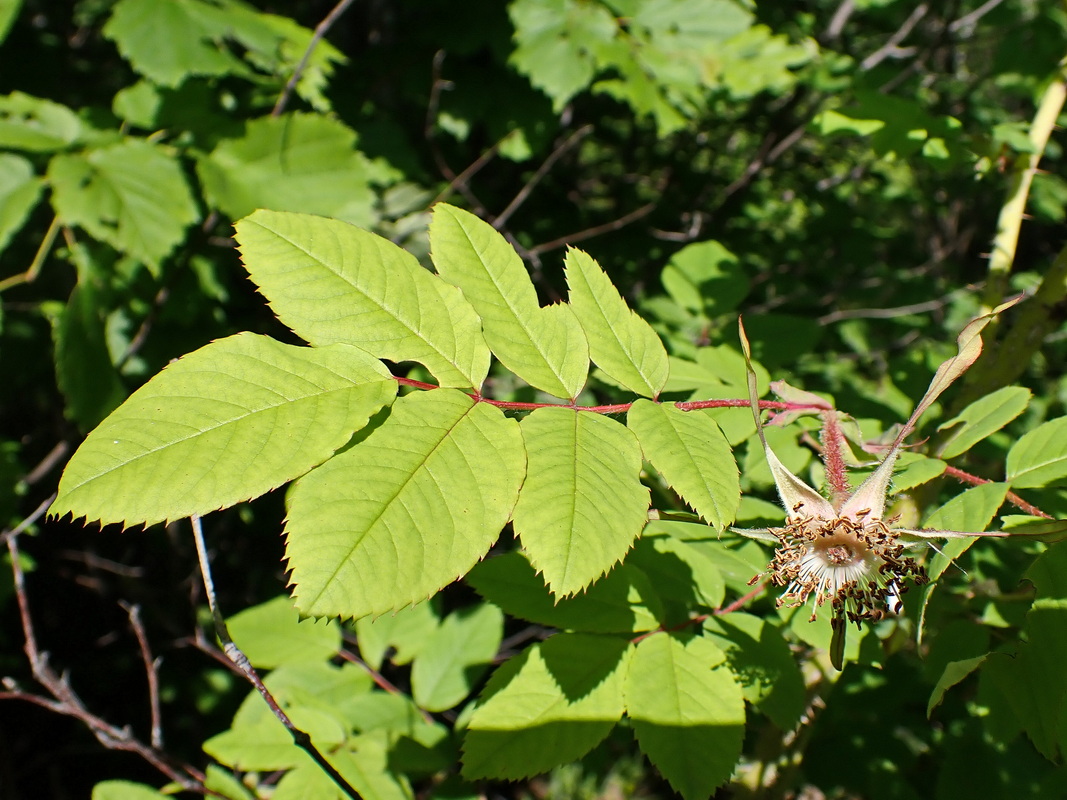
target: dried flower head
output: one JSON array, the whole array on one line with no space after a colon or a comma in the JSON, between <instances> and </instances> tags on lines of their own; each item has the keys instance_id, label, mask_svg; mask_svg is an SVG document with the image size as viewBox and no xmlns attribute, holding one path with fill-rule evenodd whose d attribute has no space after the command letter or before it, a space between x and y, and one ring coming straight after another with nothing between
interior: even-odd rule
<instances>
[{"instance_id":1,"label":"dried flower head","mask_svg":"<svg viewBox=\"0 0 1067 800\"><path fill-rule=\"evenodd\" d=\"M981 331L994 316L1018 301L1013 300L972 321L958 336L958 353L939 367L927 391L875 470L854 492L849 493L841 460L827 458L827 476L833 489L832 503L785 467L768 445L759 411L757 387L749 343L741 324L740 338L748 370L749 395L759 437L786 512L784 527L754 530L736 530L744 535L776 542L777 548L766 572L754 577L752 583L768 575L772 584L786 589L778 601L779 607L804 605L811 599L815 608L830 602L834 635L830 659L841 669L846 622L876 621L900 610L900 597L910 585L927 583L926 569L905 551L933 538L1009 535L1002 532L988 533L895 528L896 518L883 518L893 468L906 437L912 432L919 418L950 384L972 365L982 351ZM822 407L828 434L826 455L836 454L840 436L836 411L815 396L805 393L810 404Z\"/></svg>"}]
</instances>

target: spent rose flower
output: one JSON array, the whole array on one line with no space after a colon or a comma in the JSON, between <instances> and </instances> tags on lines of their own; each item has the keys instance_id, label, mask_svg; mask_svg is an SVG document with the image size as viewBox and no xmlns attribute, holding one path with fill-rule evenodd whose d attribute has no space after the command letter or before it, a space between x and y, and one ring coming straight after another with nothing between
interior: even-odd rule
<instances>
[{"instance_id":1,"label":"spent rose flower","mask_svg":"<svg viewBox=\"0 0 1067 800\"><path fill-rule=\"evenodd\" d=\"M894 467L905 438L913 431L918 420L943 391L975 362L982 350L981 331L994 316L1018 301L1013 300L968 323L957 339L959 353L939 366L927 391L877 467L855 491L850 493L843 483L843 463L827 463L827 473L841 473L830 501L785 467L768 445L761 419L755 373L752 367L750 346L740 320L740 337L748 371L748 388L757 431L787 516L783 527L764 529L734 529L743 535L775 542L777 547L766 572L754 577L752 583L767 575L772 584L786 589L778 601L779 607L803 605L812 599L815 608L829 602L832 607L833 641L830 660L841 669L846 622L876 621L900 610L900 597L911 583L922 585L928 581L924 566L906 552L931 539L1009 535L1005 532L981 532L896 528L896 518L885 519L886 502ZM834 437L840 437L836 413L824 404L825 414ZM826 454L837 453L838 440L828 445ZM807 396L816 403L822 402L812 394Z\"/></svg>"}]
</instances>

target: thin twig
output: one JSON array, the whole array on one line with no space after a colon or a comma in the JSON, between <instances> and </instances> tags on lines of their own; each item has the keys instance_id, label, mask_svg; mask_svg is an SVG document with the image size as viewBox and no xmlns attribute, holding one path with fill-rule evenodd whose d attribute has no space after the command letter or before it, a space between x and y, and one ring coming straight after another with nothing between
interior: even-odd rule
<instances>
[{"instance_id":1,"label":"thin twig","mask_svg":"<svg viewBox=\"0 0 1067 800\"><path fill-rule=\"evenodd\" d=\"M24 483L31 486L37 483L55 467L59 463L64 459L70 448L70 443L64 440L57 443L49 452L26 476L23 480Z\"/></svg>"},{"instance_id":2,"label":"thin twig","mask_svg":"<svg viewBox=\"0 0 1067 800\"><path fill-rule=\"evenodd\" d=\"M233 642L218 605L199 514L190 516L203 581L216 635L222 644L225 655L240 671L259 693L277 719L286 727L297 746L304 750L347 796L356 800L361 800L361 796L323 755L312 741L309 735L295 725L270 692L243 652Z\"/></svg>"},{"instance_id":3,"label":"thin twig","mask_svg":"<svg viewBox=\"0 0 1067 800\"><path fill-rule=\"evenodd\" d=\"M100 744L109 749L126 751L140 756L168 778L189 792L222 796L204 787L205 775L189 765L176 765L168 754L135 738L128 728L117 728L89 711L71 687L67 677L58 675L48 663L48 656L39 649L31 614L17 540L17 532L28 526L25 521L5 536L11 563L15 593L24 640L23 649L29 663L32 676L55 699L50 699L24 691L8 678L3 681L6 691L0 691L0 700L16 699L29 702L59 714L77 719L86 725Z\"/></svg>"},{"instance_id":4,"label":"thin twig","mask_svg":"<svg viewBox=\"0 0 1067 800\"><path fill-rule=\"evenodd\" d=\"M498 230L502 229L513 214L525 201L539 183L563 155L574 147L594 130L594 125L588 124L575 131L560 144L543 162L506 207L492 222L493 227Z\"/></svg>"},{"instance_id":5,"label":"thin twig","mask_svg":"<svg viewBox=\"0 0 1067 800\"><path fill-rule=\"evenodd\" d=\"M478 199L465 181L460 181L458 175L448 164L437 142L436 135L436 120L440 105L441 93L447 88L451 88L452 83L441 76L446 53L443 49L435 52L432 62L432 79L424 123L424 137L429 147L430 154L438 170L451 186L465 198L472 212L483 218L486 213L485 206Z\"/></svg>"},{"instance_id":6,"label":"thin twig","mask_svg":"<svg viewBox=\"0 0 1067 800\"><path fill-rule=\"evenodd\" d=\"M137 640L145 669L149 693L151 726L151 745L158 750L163 748L162 726L159 693L158 672L161 660L152 656L147 637L141 618L139 606L120 601L120 605L127 613L131 627Z\"/></svg>"},{"instance_id":7,"label":"thin twig","mask_svg":"<svg viewBox=\"0 0 1067 800\"><path fill-rule=\"evenodd\" d=\"M470 179L495 157L506 140L511 136L511 131L485 151L473 162L448 183L428 205L432 206L446 199L456 190L458 185L467 185Z\"/></svg>"},{"instance_id":8,"label":"thin twig","mask_svg":"<svg viewBox=\"0 0 1067 800\"><path fill-rule=\"evenodd\" d=\"M841 34L844 28L855 9L855 0L843 0L834 13L828 25L823 38L828 41L836 40Z\"/></svg>"},{"instance_id":9,"label":"thin twig","mask_svg":"<svg viewBox=\"0 0 1067 800\"><path fill-rule=\"evenodd\" d=\"M657 206L657 201L652 201L612 221L564 236L528 249L531 255L536 256L559 247L592 238L602 234L618 230L650 214Z\"/></svg>"},{"instance_id":10,"label":"thin twig","mask_svg":"<svg viewBox=\"0 0 1067 800\"><path fill-rule=\"evenodd\" d=\"M12 540L39 520L45 514L57 495L53 492L49 497L42 501L36 509L13 529L0 534L0 542Z\"/></svg>"},{"instance_id":11,"label":"thin twig","mask_svg":"<svg viewBox=\"0 0 1067 800\"><path fill-rule=\"evenodd\" d=\"M956 32L964 28L971 27L983 16L994 9L1005 0L987 0L987 2L965 15L955 20L949 24L948 29L951 32Z\"/></svg>"},{"instance_id":12,"label":"thin twig","mask_svg":"<svg viewBox=\"0 0 1067 800\"><path fill-rule=\"evenodd\" d=\"M864 59L859 66L862 71L867 71L873 68L887 58L898 55L898 46L911 32L918 23L928 13L929 7L925 2L916 7L897 31L891 35L884 45Z\"/></svg>"},{"instance_id":13,"label":"thin twig","mask_svg":"<svg viewBox=\"0 0 1067 800\"><path fill-rule=\"evenodd\" d=\"M301 59L276 102L270 116L277 117L282 113L291 95L303 74L314 50L329 29L351 4L354 0L341 0L316 27Z\"/></svg>"},{"instance_id":14,"label":"thin twig","mask_svg":"<svg viewBox=\"0 0 1067 800\"><path fill-rule=\"evenodd\" d=\"M52 248L56 238L62 226L57 216L51 223L42 240L28 269L22 273L0 280L0 292L17 285L33 282L36 278L43 266L44 262Z\"/></svg>"}]
</instances>

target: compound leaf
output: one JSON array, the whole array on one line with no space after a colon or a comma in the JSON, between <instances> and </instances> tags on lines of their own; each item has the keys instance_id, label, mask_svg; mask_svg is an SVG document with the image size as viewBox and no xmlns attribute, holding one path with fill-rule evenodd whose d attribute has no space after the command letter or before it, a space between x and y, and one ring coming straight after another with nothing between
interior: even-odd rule
<instances>
[{"instance_id":1,"label":"compound leaf","mask_svg":"<svg viewBox=\"0 0 1067 800\"><path fill-rule=\"evenodd\" d=\"M620 423L595 413L559 408L539 408L520 423L529 461L528 474L515 509L514 526L534 567L544 575L545 582L556 596L574 594L601 576L625 555L647 519L649 492L640 482L641 453L637 438Z\"/></svg>"},{"instance_id":2,"label":"compound leaf","mask_svg":"<svg viewBox=\"0 0 1067 800\"><path fill-rule=\"evenodd\" d=\"M340 221L308 215L260 210L237 223L237 237L246 268L281 320L310 343L320 345L341 342L357 345L392 361L416 361L427 367L443 386L478 388L487 373L490 357L475 312L458 291L423 268L412 255L383 238Z\"/></svg>"},{"instance_id":3,"label":"compound leaf","mask_svg":"<svg viewBox=\"0 0 1067 800\"><path fill-rule=\"evenodd\" d=\"M519 779L547 771L553 767L580 758L606 737L623 714L623 683L630 652L629 642L624 638L576 634L557 634L504 663L492 676L480 698L464 739L463 776Z\"/></svg>"},{"instance_id":4,"label":"compound leaf","mask_svg":"<svg viewBox=\"0 0 1067 800\"><path fill-rule=\"evenodd\" d=\"M244 332L210 344L168 365L119 407L92 432L67 465L51 514L71 514L104 523L149 524L208 512L250 499L297 477L326 459L395 396L396 385L382 363L360 349L343 345L312 349L282 344L264 336Z\"/></svg>"},{"instance_id":5,"label":"compound leaf","mask_svg":"<svg viewBox=\"0 0 1067 800\"><path fill-rule=\"evenodd\" d=\"M430 239L434 263L441 277L460 288L480 316L486 341L501 363L529 384L555 396L567 399L575 398L584 385L588 371L588 344L581 326L570 307L564 304L540 308L534 287L518 254L498 231L470 213L440 202L435 206L430 228Z\"/></svg>"},{"instance_id":6,"label":"compound leaf","mask_svg":"<svg viewBox=\"0 0 1067 800\"><path fill-rule=\"evenodd\" d=\"M526 469L518 425L495 408L455 390L442 389L405 396L396 402L389 417L367 437L295 483L288 496L287 553L298 608L306 615L360 617L396 609L423 600L464 573L486 552L510 516Z\"/></svg>"},{"instance_id":7,"label":"compound leaf","mask_svg":"<svg viewBox=\"0 0 1067 800\"><path fill-rule=\"evenodd\" d=\"M104 35L115 42L122 55L129 60L136 70L159 85L175 87L190 75L223 75L247 70L239 59L227 50L221 41L227 32L226 25L218 17L218 8L200 0L120 0L114 7L110 19L103 29Z\"/></svg>"},{"instance_id":8,"label":"compound leaf","mask_svg":"<svg viewBox=\"0 0 1067 800\"><path fill-rule=\"evenodd\" d=\"M668 356L661 340L649 324L630 309L608 277L594 259L580 250L570 249L565 260L566 279L569 287L569 301L588 338L591 359L609 378L630 391L646 397L657 397L667 380L669 369Z\"/></svg>"},{"instance_id":9,"label":"compound leaf","mask_svg":"<svg viewBox=\"0 0 1067 800\"><path fill-rule=\"evenodd\" d=\"M642 750L670 783L687 800L703 800L730 777L741 751L745 721L745 707L742 692L729 668L724 663L726 655L707 639L696 638L684 643L673 634L649 636L638 644L630 663L626 681L626 710Z\"/></svg>"},{"instance_id":10,"label":"compound leaf","mask_svg":"<svg viewBox=\"0 0 1067 800\"><path fill-rule=\"evenodd\" d=\"M628 412L627 425L638 436L645 456L679 495L710 524L720 530L733 521L740 501L739 475L728 441L715 421L700 411L685 412L670 404L660 404L638 399Z\"/></svg>"}]
</instances>

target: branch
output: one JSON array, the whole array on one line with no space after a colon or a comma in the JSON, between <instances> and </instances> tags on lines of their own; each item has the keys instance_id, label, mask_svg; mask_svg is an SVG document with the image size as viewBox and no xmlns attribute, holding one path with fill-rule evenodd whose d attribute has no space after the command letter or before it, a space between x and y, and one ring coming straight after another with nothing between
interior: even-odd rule
<instances>
[{"instance_id":1,"label":"branch","mask_svg":"<svg viewBox=\"0 0 1067 800\"><path fill-rule=\"evenodd\" d=\"M925 16L930 9L925 2L916 7L897 31L891 35L884 45L863 60L860 65L861 71L867 71L873 68L887 58L900 55L898 46L911 32L921 19Z\"/></svg>"},{"instance_id":2,"label":"branch","mask_svg":"<svg viewBox=\"0 0 1067 800\"><path fill-rule=\"evenodd\" d=\"M222 644L225 655L249 682L255 687L275 716L289 731L295 744L306 752L346 795L354 800L361 800L361 795L357 792L316 747L307 733L296 726L271 694L245 655L232 640L218 605L199 515L192 515L191 522L203 580L216 634Z\"/></svg>"},{"instance_id":3,"label":"branch","mask_svg":"<svg viewBox=\"0 0 1067 800\"><path fill-rule=\"evenodd\" d=\"M30 611L16 534L31 524L28 518L16 528L4 533L10 557L15 593L24 640L23 649L29 663L33 677L54 699L44 697L22 690L10 677L3 680L4 691L0 691L0 700L11 699L23 700L62 715L78 719L86 725L100 744L109 749L126 751L139 755L169 779L188 791L201 794L221 795L204 787L205 775L189 765L176 765L168 754L135 738L128 728L119 728L90 712L72 688L67 677L58 675L48 663L48 654L40 652ZM42 514L51 502L50 498L37 510Z\"/></svg>"},{"instance_id":4,"label":"branch","mask_svg":"<svg viewBox=\"0 0 1067 800\"><path fill-rule=\"evenodd\" d=\"M334 23L347 9L354 0L340 0L337 4L316 27L301 59L277 100L270 116L277 117L281 115L291 95L302 76L313 52L328 30Z\"/></svg>"},{"instance_id":5,"label":"branch","mask_svg":"<svg viewBox=\"0 0 1067 800\"><path fill-rule=\"evenodd\" d=\"M532 192L536 185L540 182L559 159L593 131L593 125L589 124L584 126L573 133L556 148L542 163L533 175L523 186L507 206L492 222L493 227L499 230L505 226L510 217L522 204Z\"/></svg>"}]
</instances>

